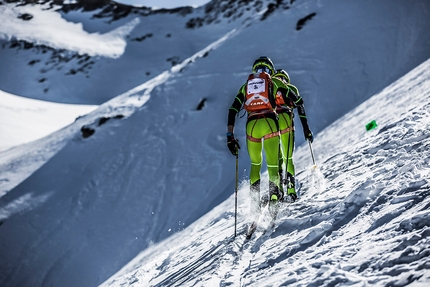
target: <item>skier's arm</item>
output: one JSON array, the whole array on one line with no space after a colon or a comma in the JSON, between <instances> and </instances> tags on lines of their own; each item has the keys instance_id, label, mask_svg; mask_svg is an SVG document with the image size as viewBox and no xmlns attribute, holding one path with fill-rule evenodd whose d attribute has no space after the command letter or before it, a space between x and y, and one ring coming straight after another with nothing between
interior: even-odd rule
<instances>
[{"instance_id":1,"label":"skier's arm","mask_svg":"<svg viewBox=\"0 0 430 287\"><path fill-rule=\"evenodd\" d=\"M273 109L276 109L276 95L277 91L279 88L276 82L272 80L272 85L270 87L269 94L273 96L269 97L269 101Z\"/></svg>"},{"instance_id":2,"label":"skier's arm","mask_svg":"<svg viewBox=\"0 0 430 287\"><path fill-rule=\"evenodd\" d=\"M298 90L294 87L296 86L288 85L288 90L284 90L282 94L285 103L293 108L297 108L299 116L303 126L307 125L307 121L305 109L303 100L299 94Z\"/></svg>"},{"instance_id":3,"label":"skier's arm","mask_svg":"<svg viewBox=\"0 0 430 287\"><path fill-rule=\"evenodd\" d=\"M303 128L305 139L308 140L313 141L313 136L311 131L309 127L306 115L303 101L301 101L301 104L296 105L301 123Z\"/></svg>"},{"instance_id":4,"label":"skier's arm","mask_svg":"<svg viewBox=\"0 0 430 287\"><path fill-rule=\"evenodd\" d=\"M311 141L309 142L313 142L313 135L309 127L306 115L304 104L302 99L301 96L297 102L295 102L295 103L303 129L305 139Z\"/></svg>"},{"instance_id":5,"label":"skier's arm","mask_svg":"<svg viewBox=\"0 0 430 287\"><path fill-rule=\"evenodd\" d=\"M300 104L302 101L300 97L300 96L297 95L294 90L287 86L283 86L279 88L279 91L281 91L284 102L288 106L292 106L290 107L295 108L296 106L296 102Z\"/></svg>"},{"instance_id":6,"label":"skier's arm","mask_svg":"<svg viewBox=\"0 0 430 287\"><path fill-rule=\"evenodd\" d=\"M235 98L230 108L229 107L228 118L228 123L227 121L228 128L228 132L234 132L235 118L237 114L241 109L242 106L244 102L245 96L241 87L241 89Z\"/></svg>"},{"instance_id":7,"label":"skier's arm","mask_svg":"<svg viewBox=\"0 0 430 287\"><path fill-rule=\"evenodd\" d=\"M297 108L297 109L301 123L303 128L304 134L305 139L310 141L311 143L313 140L313 135L309 127L305 110L304 103L302 98L299 94L297 89L293 86L297 92L298 93L294 92L294 89L290 88L289 89L288 93L282 93L284 98L284 102L288 103L289 102L292 104L293 108Z\"/></svg>"},{"instance_id":8,"label":"skier's arm","mask_svg":"<svg viewBox=\"0 0 430 287\"><path fill-rule=\"evenodd\" d=\"M232 154L236 156L238 155L238 151L240 147L238 140L234 137L234 130L235 118L238 113L240 110L244 102L245 97L243 91L243 86L239 91L238 95L234 99L233 103L229 109L228 115L227 130L227 144L228 148Z\"/></svg>"}]
</instances>

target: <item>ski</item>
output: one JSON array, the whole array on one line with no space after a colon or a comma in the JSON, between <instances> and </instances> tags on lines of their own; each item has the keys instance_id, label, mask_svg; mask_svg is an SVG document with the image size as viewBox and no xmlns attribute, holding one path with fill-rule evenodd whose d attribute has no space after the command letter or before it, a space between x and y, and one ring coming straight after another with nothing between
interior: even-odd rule
<instances>
[{"instance_id":1,"label":"ski","mask_svg":"<svg viewBox=\"0 0 430 287\"><path fill-rule=\"evenodd\" d=\"M269 232L270 231L274 230L275 226L275 221L272 221L267 228L265 228L261 235L262 236Z\"/></svg>"},{"instance_id":2,"label":"ski","mask_svg":"<svg viewBox=\"0 0 430 287\"><path fill-rule=\"evenodd\" d=\"M263 213L259 216L258 220L253 222L249 227L246 234L246 239L249 240L255 232L260 224L265 221L264 218L268 215ZM264 228L262 235L264 235L267 231L272 229L274 227L277 213L279 206L277 205L272 207L272 208L276 208L275 213L271 212L270 218L270 222L268 227ZM265 203L264 208L267 204L267 201L266 204ZM270 205L269 208L271 208ZM264 205L264 200L263 203Z\"/></svg>"},{"instance_id":3,"label":"ski","mask_svg":"<svg viewBox=\"0 0 430 287\"><path fill-rule=\"evenodd\" d=\"M257 222L253 222L249 227L246 234L246 239L249 240L252 236L257 228Z\"/></svg>"},{"instance_id":4,"label":"ski","mask_svg":"<svg viewBox=\"0 0 430 287\"><path fill-rule=\"evenodd\" d=\"M276 226L276 220L278 216L278 213L281 207L290 204L297 202L301 199L301 185L296 179L296 187L297 197L294 201L289 195L284 196L280 201L276 202L270 202L268 195L261 197L262 212L257 220L253 222L248 228L246 234L246 238L247 240L251 239L253 235L259 226L261 225L267 226L263 229L261 235L262 236L274 230ZM270 217L268 227L264 219L266 216ZM262 210L268 211L269 215Z\"/></svg>"},{"instance_id":5,"label":"ski","mask_svg":"<svg viewBox=\"0 0 430 287\"><path fill-rule=\"evenodd\" d=\"M253 222L249 227L246 234L246 238L247 240L251 239L251 238L259 226L257 222ZM264 228L261 234L262 237L264 235L275 228L275 219L271 219L271 220L269 224L266 228Z\"/></svg>"}]
</instances>

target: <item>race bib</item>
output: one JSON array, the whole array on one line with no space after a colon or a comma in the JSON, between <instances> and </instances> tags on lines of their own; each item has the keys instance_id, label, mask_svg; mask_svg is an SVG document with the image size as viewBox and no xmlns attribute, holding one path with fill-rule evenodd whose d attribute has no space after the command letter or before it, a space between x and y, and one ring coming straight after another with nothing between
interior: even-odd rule
<instances>
[{"instance_id":1,"label":"race bib","mask_svg":"<svg viewBox=\"0 0 430 287\"><path fill-rule=\"evenodd\" d=\"M248 94L263 93L266 91L265 79L260 78L256 78L248 81L247 86L247 92Z\"/></svg>"}]
</instances>

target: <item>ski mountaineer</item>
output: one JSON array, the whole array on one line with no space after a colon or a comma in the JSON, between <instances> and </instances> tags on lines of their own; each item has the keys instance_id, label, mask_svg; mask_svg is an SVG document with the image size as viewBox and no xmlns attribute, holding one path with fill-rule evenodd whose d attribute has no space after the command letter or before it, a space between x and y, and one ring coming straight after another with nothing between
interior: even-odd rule
<instances>
[{"instance_id":1,"label":"ski mountaineer","mask_svg":"<svg viewBox=\"0 0 430 287\"><path fill-rule=\"evenodd\" d=\"M238 141L234 135L235 116L238 114L242 107L247 111L246 136L247 148L251 163L250 174L250 194L251 204L250 209L253 223L250 227L255 229L261 208L260 189L260 172L262 164L262 150L264 149L269 179L269 210L273 219L275 219L278 211L278 202L283 199L283 193L280 187L279 174L278 170L279 148L280 143L278 121L275 110L276 106L276 94L279 90L284 96L294 92L289 88L282 81L278 81L280 86L273 82L271 76L275 71L274 65L270 58L264 56L258 58L254 63L252 69L253 73L249 75L246 83L241 87L230 108L229 108L227 128L227 145L232 154L236 156L240 147Z\"/></svg>"},{"instance_id":2,"label":"ski mountaineer","mask_svg":"<svg viewBox=\"0 0 430 287\"><path fill-rule=\"evenodd\" d=\"M283 69L279 69L273 74L272 79L275 84L280 85L279 81L281 81L294 91L294 93L282 94L284 90L278 90L276 97L276 112L278 115L278 121L279 125L281 142L279 156L279 166L280 186L283 192L284 184L287 188L287 193L290 197L285 197L285 201L294 202L297 198L295 187L295 169L293 161L293 154L295 142L294 125L294 116L293 109L297 108L299 116L303 129L305 139L313 143L313 135L309 127L304 106L303 100L300 96L298 89L290 83L290 78L287 72ZM283 165L285 163L286 171L286 175L284 178Z\"/></svg>"}]
</instances>

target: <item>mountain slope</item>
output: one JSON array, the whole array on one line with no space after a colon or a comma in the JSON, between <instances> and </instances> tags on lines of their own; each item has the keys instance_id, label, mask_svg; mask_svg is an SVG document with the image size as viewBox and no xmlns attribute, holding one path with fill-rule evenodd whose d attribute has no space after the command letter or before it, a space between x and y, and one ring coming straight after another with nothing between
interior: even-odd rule
<instances>
[{"instance_id":1,"label":"mountain slope","mask_svg":"<svg viewBox=\"0 0 430 287\"><path fill-rule=\"evenodd\" d=\"M145 7L135 7L119 4L113 1L100 0L87 2L82 0L74 2L49 1L36 5L30 1L9 1L0 6L0 15L11 20L0 23L0 74L0 86L4 91L21 96L65 103L100 104L152 78L196 53L238 25L239 20L231 23L221 14L219 24L201 26L194 30L193 19L204 15L203 7L194 9L190 7L155 10ZM242 14L243 18L259 9L264 9L265 0L258 6ZM221 6L227 12L232 8ZM218 9L211 8L211 14Z\"/></svg>"},{"instance_id":2,"label":"mountain slope","mask_svg":"<svg viewBox=\"0 0 430 287\"><path fill-rule=\"evenodd\" d=\"M310 168L312 163L307 145L299 146L296 155L296 163L300 165L298 176L301 186L301 201L284 207L275 230L263 236L259 230L250 241L246 241L244 233L248 218L248 183L243 182L239 191L238 225L239 235L234 239L234 195L184 230L157 244L148 248L101 286L288 286L427 286L430 281L430 229L429 156L427 151L430 147L430 59L343 117L319 134L315 140L314 149L317 156L318 170ZM370 119L375 119L380 127L367 133L364 126Z\"/></svg>"},{"instance_id":3,"label":"mountain slope","mask_svg":"<svg viewBox=\"0 0 430 287\"><path fill-rule=\"evenodd\" d=\"M368 0L359 3L355 1L288 1L240 1L215 0L199 8L184 7L172 10L154 10L127 6L104 0L93 6L66 4L43 10L44 5L27 5L5 4L0 6L3 15L10 15L11 22L18 27L12 32L2 23L0 36L3 40L0 51L0 89L21 96L60 102L92 104L100 104L150 79L191 56L235 28L247 27L220 52L206 54L210 70L199 64L197 75L220 72L239 75L240 79L230 78L225 82L232 94L255 58L263 54L271 57L278 66L286 69L304 97L316 133L387 85L430 57L429 16L430 8L426 0L416 1L411 5L402 0L373 2ZM80 36L66 46L57 47L60 42L57 38L41 39L24 37L23 32L31 27L45 30L48 35L64 33L54 29L63 26L73 27ZM188 78L194 86L211 87L211 78ZM111 55L105 54L91 43L99 41ZM118 53L112 41L100 39L113 39L124 48L123 53ZM43 29L34 24L40 18L49 20ZM28 14L34 17L26 21L20 18ZM207 95L211 92L205 88L200 93ZM41 35L30 30L31 35ZM219 68L212 66L217 61ZM333 96L339 100L332 101Z\"/></svg>"},{"instance_id":4,"label":"mountain slope","mask_svg":"<svg viewBox=\"0 0 430 287\"><path fill-rule=\"evenodd\" d=\"M49 160L15 188L1 197L2 223L1 244L9 246L9 252L1 258L2 271L0 281L13 285L39 285L50 284L68 286L94 285L114 272L153 240L158 241L183 228L183 224L193 221L212 208L214 199L219 196L215 191L224 190L229 183L221 180L228 177L218 161L211 162L213 156L219 157L224 154L224 145L220 146L218 141L191 148L189 143L183 140L185 131L191 136L206 116L185 102L178 111L170 110L169 123L153 120L168 112L169 106L157 106L152 99L158 87L176 75L182 66L178 67L102 105L95 111L79 119L72 125L31 145L21 146L3 153L3 157L14 156L3 168L8 172L22 162L26 163L27 153L46 155L45 160ZM81 132L81 127L94 129L95 133L86 139ZM207 186L205 178L208 174L220 181L213 186ZM201 56L199 52L195 57L184 62L184 68ZM202 167L196 172L188 168L191 163ZM199 197L189 197L184 192L199 192ZM27 257L30 263L21 264L23 257ZM99 262L106 262L105 266L98 268ZM220 44L215 43L207 49L215 48ZM171 151L171 147L175 147L182 152ZM133 226L125 232L125 224ZM206 156L203 158L195 157L195 153ZM34 276L36 267L40 275ZM108 237L111 243L102 242ZM22 247L28 251L21 254ZM160 108L167 109L162 114ZM185 125L195 126L188 129ZM139 230L132 231L137 225Z\"/></svg>"},{"instance_id":5,"label":"mountain slope","mask_svg":"<svg viewBox=\"0 0 430 287\"><path fill-rule=\"evenodd\" d=\"M76 101L92 97L120 95L102 104L98 109L58 132L30 144L20 146L0 154L1 183L9 183L0 200L0 245L4 251L0 260L0 282L7 286L40 286L47 285L78 286L97 285L105 280L147 247L190 225L231 195L234 185L234 161L225 146L226 114L236 92L245 79L255 58L263 54L271 56L277 65L288 70L304 97L312 129L316 132L347 110L350 97L349 90L360 91L360 102L374 90L380 89L393 77L421 58L427 59L426 41L427 9L424 2L418 2L417 6L400 1L391 6L384 2L365 1L359 6L345 6L344 1L328 1L323 4L310 1L296 1L291 6L280 5L271 13L248 11L252 19L237 18L236 23L221 15L210 23L194 20L202 27L183 31L182 25L168 26L190 36L187 40L192 47L171 44L163 46L169 51L181 53L177 64L158 64L166 55L164 50L156 54L159 44L154 37L145 40L152 52L140 59L153 63L158 70L145 78L135 73L142 71L115 60L102 58L105 63L114 63L114 70L102 65L91 70L90 77L99 77L104 80L85 83L81 74L66 87L61 78L72 80L53 68L49 73L57 90L50 95L65 102L69 94ZM75 11L67 17L83 18L85 35L97 32L105 33L133 21L135 14L122 18L111 27L108 20L89 19L87 12ZM25 71L25 77L40 75L23 68L35 56L28 50L18 50L19 57L9 57L17 50L8 50L8 57L1 57L0 62L9 59L10 74ZM144 49L136 43L128 43L121 58L139 63L133 56ZM141 18L130 37L142 37L151 31L141 30L145 21ZM151 22L177 24L167 14L156 14ZM297 21L316 11L316 15L299 30L295 30ZM237 135L244 144L243 119L238 121ZM243 169L249 166L246 154L241 150L240 163ZM298 124L297 142L304 141ZM194 47L192 34L201 37ZM121 81L132 74L135 82ZM342 25L347 19L358 19L349 25ZM381 34L387 25L395 28ZM247 170L241 170L240 177L246 177ZM381 45L387 49L369 49ZM411 22L402 27L404 19ZM21 89L26 89L27 77ZM257 1L244 1L250 5ZM196 109L203 102L203 109Z\"/></svg>"},{"instance_id":6,"label":"mountain slope","mask_svg":"<svg viewBox=\"0 0 430 287\"><path fill-rule=\"evenodd\" d=\"M0 126L0 132L3 136L7 135L7 139L3 138L0 142L0 151L39 139L48 135L69 124L74 121L77 117L93 111L98 106L61 104L20 97L6 93L0 90L0 96L3 100L0 104L1 121Z\"/></svg>"}]
</instances>

